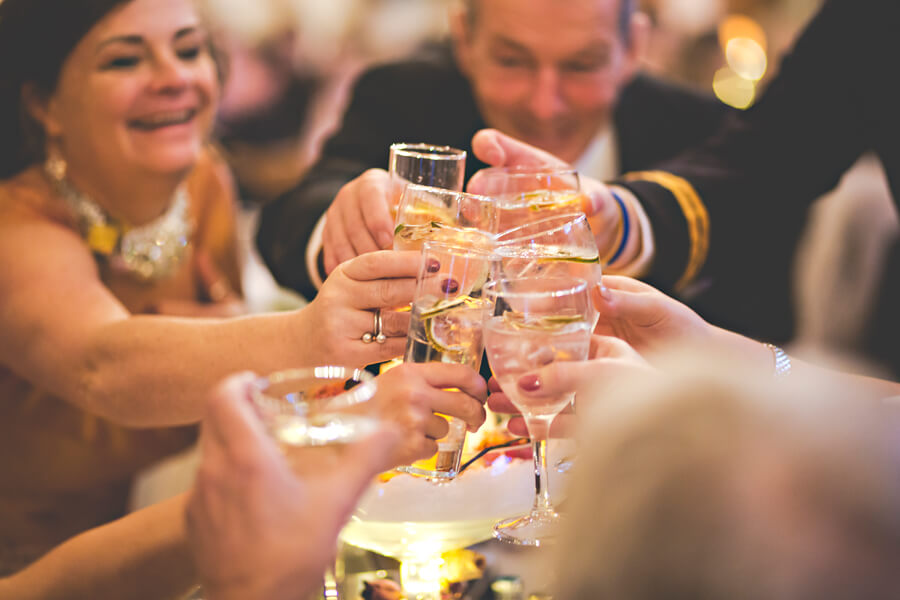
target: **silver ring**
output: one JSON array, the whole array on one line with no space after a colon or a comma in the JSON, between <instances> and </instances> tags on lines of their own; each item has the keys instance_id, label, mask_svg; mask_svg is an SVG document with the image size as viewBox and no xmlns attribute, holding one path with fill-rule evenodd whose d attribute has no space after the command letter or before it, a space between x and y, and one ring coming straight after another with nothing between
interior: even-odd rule
<instances>
[{"instance_id":1,"label":"silver ring","mask_svg":"<svg viewBox=\"0 0 900 600\"><path fill-rule=\"evenodd\" d=\"M366 344L373 343L371 342L376 341L377 337L380 333L381 327L380 313L376 308L374 319L374 329L375 333L371 332L365 332L361 337L361 341Z\"/></svg>"},{"instance_id":2,"label":"silver ring","mask_svg":"<svg viewBox=\"0 0 900 600\"><path fill-rule=\"evenodd\" d=\"M375 327L374 331L375 333L374 340L379 344L384 344L387 338L382 331L383 327L381 309L375 309Z\"/></svg>"}]
</instances>

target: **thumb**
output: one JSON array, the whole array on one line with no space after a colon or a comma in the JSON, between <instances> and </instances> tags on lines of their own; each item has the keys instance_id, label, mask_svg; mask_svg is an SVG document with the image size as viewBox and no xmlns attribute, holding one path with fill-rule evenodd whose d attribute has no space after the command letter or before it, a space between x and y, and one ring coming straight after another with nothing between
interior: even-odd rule
<instances>
[{"instance_id":1,"label":"thumb","mask_svg":"<svg viewBox=\"0 0 900 600\"><path fill-rule=\"evenodd\" d=\"M472 147L474 155L483 162L495 167L512 166L566 166L567 163L549 153L504 134L494 129L484 129L474 135L472 141Z\"/></svg>"}]
</instances>

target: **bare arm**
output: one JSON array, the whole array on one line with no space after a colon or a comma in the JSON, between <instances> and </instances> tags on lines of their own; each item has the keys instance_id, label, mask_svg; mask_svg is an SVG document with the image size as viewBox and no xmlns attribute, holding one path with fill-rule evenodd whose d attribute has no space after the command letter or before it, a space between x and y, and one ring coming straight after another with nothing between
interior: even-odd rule
<instances>
[{"instance_id":1,"label":"bare arm","mask_svg":"<svg viewBox=\"0 0 900 600\"><path fill-rule=\"evenodd\" d=\"M7 212L0 214L0 327L5 341L0 346L0 362L30 381L88 411L129 426L158 426L194 422L201 416L201 401L213 384L229 373L249 369L263 374L287 367L336 362L357 366L385 360L402 352L402 323L385 320L389 343L364 345L359 336L372 327L372 314L365 309L402 304L411 301L418 258L377 253L340 267L323 297L301 311L230 319L205 319L131 315L100 281L93 258L75 233L44 218ZM381 276L393 281L374 281Z\"/></svg>"},{"instance_id":2,"label":"bare arm","mask_svg":"<svg viewBox=\"0 0 900 600\"><path fill-rule=\"evenodd\" d=\"M184 521L185 495L181 495L70 539L19 573L0 581L0 600L93 600L97 598L120 598L158 600L183 597L196 580L193 563L186 542Z\"/></svg>"}]
</instances>

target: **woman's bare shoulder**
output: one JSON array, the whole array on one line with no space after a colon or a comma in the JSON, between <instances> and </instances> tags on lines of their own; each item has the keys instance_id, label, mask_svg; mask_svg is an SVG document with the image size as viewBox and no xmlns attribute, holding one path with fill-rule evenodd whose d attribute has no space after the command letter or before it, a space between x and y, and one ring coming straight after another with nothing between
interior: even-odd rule
<instances>
[{"instance_id":1,"label":"woman's bare shoulder","mask_svg":"<svg viewBox=\"0 0 900 600\"><path fill-rule=\"evenodd\" d=\"M30 168L11 178L0 181L0 212L4 217L0 221L4 223L19 223L25 221L42 220L68 226L72 225L70 212L37 168Z\"/></svg>"}]
</instances>

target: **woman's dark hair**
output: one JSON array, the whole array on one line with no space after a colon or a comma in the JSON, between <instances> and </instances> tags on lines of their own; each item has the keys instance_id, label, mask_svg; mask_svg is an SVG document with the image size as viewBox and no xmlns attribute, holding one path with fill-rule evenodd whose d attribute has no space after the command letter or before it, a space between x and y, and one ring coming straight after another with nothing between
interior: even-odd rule
<instances>
[{"instance_id":1,"label":"woman's dark hair","mask_svg":"<svg viewBox=\"0 0 900 600\"><path fill-rule=\"evenodd\" d=\"M37 94L49 97L55 90L63 63L78 43L92 27L114 9L131 0L0 0L0 179L11 177L30 165L44 160L44 136L42 128L28 115L23 102L22 88L26 84L31 84ZM212 51L221 77L223 69L220 57Z\"/></svg>"},{"instance_id":2,"label":"woman's dark hair","mask_svg":"<svg viewBox=\"0 0 900 600\"><path fill-rule=\"evenodd\" d=\"M22 89L25 84L32 84L36 93L48 96L54 92L63 63L78 43L98 21L115 8L129 0L3 0L0 4L0 108L0 178L6 178L43 159L43 130L28 114L23 104Z\"/></svg>"}]
</instances>

